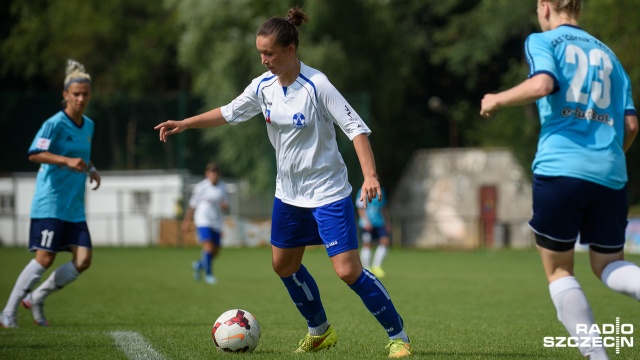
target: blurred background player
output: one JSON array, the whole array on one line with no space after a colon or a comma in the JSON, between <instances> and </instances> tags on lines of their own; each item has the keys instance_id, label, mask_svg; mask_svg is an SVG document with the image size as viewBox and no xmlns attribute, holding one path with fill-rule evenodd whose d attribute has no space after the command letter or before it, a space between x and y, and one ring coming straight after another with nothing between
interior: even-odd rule
<instances>
[{"instance_id":1,"label":"blurred background player","mask_svg":"<svg viewBox=\"0 0 640 360\"><path fill-rule=\"evenodd\" d=\"M225 183L220 180L220 172L218 166L213 163L208 163L205 168L205 179L196 184L189 201L189 206L185 215L182 226L183 233L190 231L192 222L195 224L198 238L202 246L202 251L200 260L194 261L192 265L195 279L200 280L202 271L205 274L204 281L209 284L216 284L217 280L213 274L213 260L219 254L222 234L224 212L229 210L228 197L225 188Z\"/></svg>"},{"instance_id":2,"label":"blurred background player","mask_svg":"<svg viewBox=\"0 0 640 360\"><path fill-rule=\"evenodd\" d=\"M36 188L31 207L30 237L29 250L35 253L35 257L23 270L16 281L2 315L2 325L9 328L17 327L16 312L19 303L31 310L35 323L41 326L49 325L43 313L44 300L47 296L69 284L91 265L92 245L86 221L84 204L87 175L95 184L94 191L100 186L100 176L91 162L91 147L94 131L94 122L83 114L91 98L91 77L79 62L68 60L63 93L63 109L44 122L34 139L29 149L28 156L29 160L41 164L36 178ZM72 260L55 269L40 286L31 292L32 287L37 284L41 276L53 263L58 251L72 251Z\"/></svg>"},{"instance_id":3,"label":"blurred background player","mask_svg":"<svg viewBox=\"0 0 640 360\"><path fill-rule=\"evenodd\" d=\"M385 190L381 187L382 199L374 198L366 207L362 201L356 200L356 205L359 217L359 225L361 229L362 249L361 247L360 256L363 266L379 278L384 277L385 273L382 267L382 262L386 256L390 241L389 235L391 230L390 214L387 205L387 199ZM377 242L377 246L373 258L373 262L371 262L371 256L372 242ZM361 199L361 190L358 191L355 199Z\"/></svg>"},{"instance_id":4,"label":"blurred background player","mask_svg":"<svg viewBox=\"0 0 640 360\"><path fill-rule=\"evenodd\" d=\"M262 112L269 138L276 151L277 167L276 190L273 209L271 237L273 269L281 279L294 303L307 322L308 334L300 342L296 352L314 352L333 346L337 341L337 334L327 319L317 284L301 261L307 245L324 245L337 275L358 295L389 336L387 347L390 357L409 357L411 348L402 320L383 285L373 274L362 268L358 252L357 228L346 167L338 149L334 124L338 125L353 143L360 162L364 178L360 200L367 202L382 195L368 136L370 130L344 98L321 72L306 65L297 58L298 27L309 18L299 7L289 9L287 17L273 17L262 24L257 33L256 44L262 63L269 70L253 80L244 92L227 105L181 121L169 120L156 126L161 141L166 141L167 137L190 128L212 127L243 122Z\"/></svg>"},{"instance_id":5,"label":"blurred background player","mask_svg":"<svg viewBox=\"0 0 640 360\"><path fill-rule=\"evenodd\" d=\"M536 101L541 122L538 146L533 165L533 216L529 223L534 232L538 248L549 285L550 294L560 320L572 337L586 337L578 332L577 325L592 327L594 320L591 308L580 285L574 275L574 246L579 235L581 244L588 244L592 271L607 287L640 301L640 267L624 259L625 231L628 213L626 153L638 133L638 121L628 76L611 49L578 26L581 4L581 0L537 0L538 20L543 32L530 35L526 40L525 49L530 67L529 78L519 85L501 93L484 95L481 105L481 115L489 116L502 107L520 105ZM609 359L603 346L578 347L582 354L592 360Z\"/></svg>"}]
</instances>

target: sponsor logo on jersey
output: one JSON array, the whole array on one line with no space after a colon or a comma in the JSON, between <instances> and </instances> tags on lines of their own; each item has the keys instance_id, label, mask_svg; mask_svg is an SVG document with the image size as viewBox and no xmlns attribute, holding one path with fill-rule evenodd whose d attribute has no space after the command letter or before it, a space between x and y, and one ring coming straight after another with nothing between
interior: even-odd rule
<instances>
[{"instance_id":1,"label":"sponsor logo on jersey","mask_svg":"<svg viewBox=\"0 0 640 360\"><path fill-rule=\"evenodd\" d=\"M307 126L306 122L305 117L302 113L297 113L293 115L293 125L295 128L302 129L306 127Z\"/></svg>"},{"instance_id":2,"label":"sponsor logo on jersey","mask_svg":"<svg viewBox=\"0 0 640 360\"><path fill-rule=\"evenodd\" d=\"M596 121L607 124L611 126L614 126L614 121L608 113L597 113L595 109L590 108L585 111L577 107L575 109L567 108L562 109L561 114L565 117L569 117L573 116L575 118L585 120L591 120Z\"/></svg>"},{"instance_id":3,"label":"sponsor logo on jersey","mask_svg":"<svg viewBox=\"0 0 640 360\"><path fill-rule=\"evenodd\" d=\"M36 143L36 148L40 150L48 150L50 146L52 140L44 138L39 138Z\"/></svg>"}]
</instances>

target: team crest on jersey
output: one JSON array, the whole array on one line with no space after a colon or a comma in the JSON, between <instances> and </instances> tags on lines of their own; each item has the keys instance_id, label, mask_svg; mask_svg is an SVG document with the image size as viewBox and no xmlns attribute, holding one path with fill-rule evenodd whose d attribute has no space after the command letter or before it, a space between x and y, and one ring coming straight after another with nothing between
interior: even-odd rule
<instances>
[{"instance_id":1,"label":"team crest on jersey","mask_svg":"<svg viewBox=\"0 0 640 360\"><path fill-rule=\"evenodd\" d=\"M306 127L307 126L306 122L305 117L302 113L297 113L293 115L293 126L296 128L301 129Z\"/></svg>"}]
</instances>

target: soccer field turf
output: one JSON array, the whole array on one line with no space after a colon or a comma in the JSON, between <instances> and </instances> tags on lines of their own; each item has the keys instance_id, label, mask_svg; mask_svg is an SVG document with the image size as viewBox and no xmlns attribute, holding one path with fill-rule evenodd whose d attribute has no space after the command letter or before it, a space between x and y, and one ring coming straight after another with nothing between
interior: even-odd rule
<instances>
[{"instance_id":1,"label":"soccer field turf","mask_svg":"<svg viewBox=\"0 0 640 360\"><path fill-rule=\"evenodd\" d=\"M297 311L280 280L271 269L270 248L224 248L214 267L219 283L213 286L194 281L190 263L200 255L197 248L96 248L91 268L65 289L49 296L45 309L51 327L40 328L33 324L28 311L19 308L18 329L0 329L0 359L201 359L246 357L253 359L317 358L330 359L382 359L386 357L386 333L353 292L335 274L323 248L309 248L303 262L317 281L328 317L338 333L338 346L319 353L297 356L292 352L306 332L306 323ZM557 319L548 292L539 257L535 251L491 251L457 252L391 249L384 265L387 276L382 279L405 323L405 327L414 347L414 359L583 359L576 348L544 348L543 337L568 335ZM587 254L579 253L576 260L576 274L591 304L598 324L612 324L618 316L621 323L634 324L633 348L622 347L618 356L613 348L608 349L611 359L640 359L639 329L640 304L630 298L610 291L590 273ZM262 336L255 353L236 355L216 352L210 336L213 322L224 310L243 308L253 313L261 324ZM17 276L32 256L25 249L0 248L0 306L4 306ZM52 269L69 260L70 254L61 253ZM627 256L630 261L640 264L640 256Z\"/></svg>"}]
</instances>

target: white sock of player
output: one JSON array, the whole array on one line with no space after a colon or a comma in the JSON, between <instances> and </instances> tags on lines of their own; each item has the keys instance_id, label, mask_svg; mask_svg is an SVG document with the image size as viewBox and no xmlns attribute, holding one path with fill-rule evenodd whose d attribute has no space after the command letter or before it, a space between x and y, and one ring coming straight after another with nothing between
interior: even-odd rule
<instances>
[{"instance_id":1,"label":"white sock of player","mask_svg":"<svg viewBox=\"0 0 640 360\"><path fill-rule=\"evenodd\" d=\"M558 318L563 324L572 337L580 337L599 336L599 334L578 334L578 324L589 329L594 323L593 313L581 287L576 278L572 276L568 276L555 280L549 284L549 289L552 300L556 308ZM585 356L601 359L603 352L606 359L606 353L602 347L579 347L580 352Z\"/></svg>"},{"instance_id":2,"label":"white sock of player","mask_svg":"<svg viewBox=\"0 0 640 360\"><path fill-rule=\"evenodd\" d=\"M27 293L39 280L46 269L33 258L25 267L17 279L8 301L3 311L6 312L16 312L18 306L21 300L25 297Z\"/></svg>"},{"instance_id":3,"label":"white sock of player","mask_svg":"<svg viewBox=\"0 0 640 360\"><path fill-rule=\"evenodd\" d=\"M32 302L37 303L42 303L49 294L60 289L73 281L78 277L79 273L71 261L69 261L53 271L49 277L36 289L31 293Z\"/></svg>"},{"instance_id":4,"label":"white sock of player","mask_svg":"<svg viewBox=\"0 0 640 360\"><path fill-rule=\"evenodd\" d=\"M620 260L609 263L604 269L601 278L603 283L611 289L615 291L629 296L637 300L640 300L640 267L633 263L626 261Z\"/></svg>"},{"instance_id":5,"label":"white sock of player","mask_svg":"<svg viewBox=\"0 0 640 360\"><path fill-rule=\"evenodd\" d=\"M361 261L364 268L368 268L370 267L371 257L371 251L370 247L364 246L361 248L360 255Z\"/></svg>"},{"instance_id":6,"label":"white sock of player","mask_svg":"<svg viewBox=\"0 0 640 360\"><path fill-rule=\"evenodd\" d=\"M312 335L317 336L322 335L327 331L330 324L329 325L328 321L316 327L309 327L309 334Z\"/></svg>"},{"instance_id":7,"label":"white sock of player","mask_svg":"<svg viewBox=\"0 0 640 360\"><path fill-rule=\"evenodd\" d=\"M372 266L375 267L381 267L383 261L387 253L387 246L385 245L379 244L376 249L373 260Z\"/></svg>"}]
</instances>

